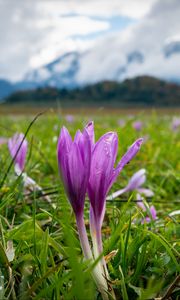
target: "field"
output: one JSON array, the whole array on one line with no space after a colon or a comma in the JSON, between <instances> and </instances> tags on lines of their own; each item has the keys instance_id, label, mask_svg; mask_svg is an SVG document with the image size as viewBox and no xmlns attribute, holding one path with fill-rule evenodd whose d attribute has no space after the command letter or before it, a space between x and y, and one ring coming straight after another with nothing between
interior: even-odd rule
<instances>
[{"instance_id":1,"label":"field","mask_svg":"<svg viewBox=\"0 0 180 300\"><path fill-rule=\"evenodd\" d=\"M131 113L105 112L100 110L97 112L76 114L69 116L61 112L46 112L40 116L32 123L33 115L0 115L0 137L12 137L16 132L25 134L28 142L28 149L24 172L40 186L43 190L36 191L24 186L24 175L17 176L14 171L14 164L6 143L0 144L0 295L0 299L41 299L53 300L68 299L85 300L102 299L91 275L93 270L99 263L102 257L93 262L84 259L80 245L74 213L68 201L58 172L57 155L57 141L61 127L65 125L73 137L78 128L82 130L88 121L93 120L94 124L96 141L105 133L109 131L117 131L119 142L116 164L128 148L137 138L143 137L144 141L139 152L123 169L110 191L109 195L116 191L124 188L133 174L142 169L146 169L146 180L142 187L152 191L153 195L149 198L142 195L139 201L137 189L131 190L114 199L107 200L105 216L102 227L102 236L104 253L109 273L108 285L113 288L116 299L132 300L163 299L180 299L179 255L180 245L180 228L179 224L180 206L180 126L172 129L172 122L175 112L160 114L156 112ZM89 201L87 196L84 209L85 223L91 244L89 224ZM153 205L158 217L153 218L151 211ZM141 121L141 128L136 128L135 121ZM145 209L142 209L138 203L143 201ZM113 299L111 294L108 299Z\"/></svg>"}]
</instances>

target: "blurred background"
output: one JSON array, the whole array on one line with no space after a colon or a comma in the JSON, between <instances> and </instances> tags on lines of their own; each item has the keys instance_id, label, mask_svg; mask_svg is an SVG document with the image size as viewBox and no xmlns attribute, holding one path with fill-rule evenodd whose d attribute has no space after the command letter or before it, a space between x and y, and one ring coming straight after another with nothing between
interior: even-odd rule
<instances>
[{"instance_id":1,"label":"blurred background","mask_svg":"<svg viewBox=\"0 0 180 300\"><path fill-rule=\"evenodd\" d=\"M0 110L6 105L13 107L23 106L72 107L95 107L144 108L148 107L175 108L180 107L180 0L174 0L95 0L31 0L27 1L21 0L0 0Z\"/></svg>"}]
</instances>

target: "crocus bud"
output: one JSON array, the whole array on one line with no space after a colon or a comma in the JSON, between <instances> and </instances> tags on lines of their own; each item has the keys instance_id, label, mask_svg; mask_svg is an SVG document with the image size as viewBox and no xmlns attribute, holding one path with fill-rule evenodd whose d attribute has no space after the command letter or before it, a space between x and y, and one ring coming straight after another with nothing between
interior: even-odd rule
<instances>
[{"instance_id":1,"label":"crocus bud","mask_svg":"<svg viewBox=\"0 0 180 300\"><path fill-rule=\"evenodd\" d=\"M92 259L92 254L89 243L86 230L83 216L85 197L86 192L89 179L90 172L91 156L91 144L90 139L88 133L85 128L82 134L78 129L73 142L67 129L64 126L61 130L58 142L57 151L58 164L60 173L68 199L72 207L75 214L77 226L79 234L80 241L83 252L86 259Z\"/></svg>"},{"instance_id":2,"label":"crocus bud","mask_svg":"<svg viewBox=\"0 0 180 300\"><path fill-rule=\"evenodd\" d=\"M95 145L92 155L92 159L90 176L88 188L88 193L93 212L93 216L97 223L101 224L104 216L106 195L122 169L138 152L142 143L142 139L136 140L132 146L128 150L122 158L115 169L114 166L117 154L118 141L117 134L113 132L109 132L102 136L98 142Z\"/></svg>"},{"instance_id":3,"label":"crocus bud","mask_svg":"<svg viewBox=\"0 0 180 300\"><path fill-rule=\"evenodd\" d=\"M85 197L90 172L91 154L91 145L89 136L85 128L82 134L79 130L77 132L73 141L67 129L63 126L59 137L57 150L58 164L60 173L65 189L68 199L72 206L75 214L81 214L83 213Z\"/></svg>"},{"instance_id":4,"label":"crocus bud","mask_svg":"<svg viewBox=\"0 0 180 300\"><path fill-rule=\"evenodd\" d=\"M28 144L26 139L24 139L24 134L22 133L18 134L17 132L13 137L8 140L8 147L11 155L14 160L15 164L15 171L16 169L18 173L21 173L23 171L25 164L26 157Z\"/></svg>"}]
</instances>

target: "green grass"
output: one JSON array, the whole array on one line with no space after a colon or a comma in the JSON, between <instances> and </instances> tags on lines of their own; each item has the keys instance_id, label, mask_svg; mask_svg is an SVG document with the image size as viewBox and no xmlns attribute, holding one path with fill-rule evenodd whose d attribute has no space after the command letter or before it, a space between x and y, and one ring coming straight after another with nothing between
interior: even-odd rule
<instances>
[{"instance_id":1,"label":"green grass","mask_svg":"<svg viewBox=\"0 0 180 300\"><path fill-rule=\"evenodd\" d=\"M131 300L136 299L143 300L159 298L168 296L177 300L180 294L177 284L172 284L179 274L180 229L179 220L179 215L169 216L171 212L179 209L180 199L180 131L173 132L170 127L172 116L166 115L159 117L154 113L150 115L127 116L102 114L89 116L76 115L74 124L67 123L63 115L44 114L37 119L28 132L27 137L29 145L26 166L26 173L35 180L51 198L53 205L49 204L41 194L25 192L21 177L16 178L7 145L0 145L0 180L1 184L0 193L0 299L58 299L74 299L81 300L101 299L91 276L91 266L89 262L84 261L81 251L74 216L64 193L63 187L58 174L56 155L57 138L62 125L66 125L73 136L78 128L82 129L88 120L94 120L96 140L107 131L117 131L119 138L118 160L136 138L143 136L146 140L137 156L125 167L112 188L112 192L124 187L132 175L141 168L145 168L147 172L147 180L144 187L154 190L154 197L150 199L157 210L157 220L142 224L143 213L134 201L136 192L122 195L117 201L108 201L102 230L105 256L115 249L118 253L108 263L108 268L117 299ZM0 125L0 136L10 137L16 132L25 132L33 118L29 116L23 117L1 116ZM9 262L6 254L8 241L13 241L15 256L13 261ZM143 121L144 125L141 132L136 132L132 127L132 121L139 119ZM89 205L87 198L85 209L85 218L89 235L89 225L88 221ZM127 122L122 129L118 125L118 119L123 119ZM166 294L170 287L170 295Z\"/></svg>"}]
</instances>

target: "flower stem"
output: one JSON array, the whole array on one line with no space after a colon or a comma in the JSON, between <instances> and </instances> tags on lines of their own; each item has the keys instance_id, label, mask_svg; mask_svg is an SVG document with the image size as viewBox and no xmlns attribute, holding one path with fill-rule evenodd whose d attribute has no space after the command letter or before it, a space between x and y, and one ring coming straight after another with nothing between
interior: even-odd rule
<instances>
[{"instance_id":1,"label":"flower stem","mask_svg":"<svg viewBox=\"0 0 180 300\"><path fill-rule=\"evenodd\" d=\"M100 224L96 224L96 225L91 223L91 234L93 243L93 247L95 259L97 259L101 254L102 256L103 250L102 237L101 230L101 226ZM103 256L98 264L98 271L102 274L103 280L103 284L105 285L106 289L111 295L113 299L115 299L115 295L113 290L109 283L110 281L110 279L106 263L104 257L105 256ZM92 218L91 220L93 220Z\"/></svg>"},{"instance_id":2,"label":"flower stem","mask_svg":"<svg viewBox=\"0 0 180 300\"><path fill-rule=\"evenodd\" d=\"M93 257L91 249L89 244L89 240L88 239L85 225L83 215L76 215L76 220L79 236L81 247L83 251L84 257L89 260L89 259L93 259Z\"/></svg>"},{"instance_id":3,"label":"flower stem","mask_svg":"<svg viewBox=\"0 0 180 300\"><path fill-rule=\"evenodd\" d=\"M88 239L85 225L83 215L76 215L76 220L79 236L81 246L83 251L84 257L88 260L94 260L91 249L89 243ZM104 277L102 268L100 268L99 263L98 263L96 267L93 269L92 274L94 280L100 293L101 293L103 300L108 300L109 298L107 293L108 289L107 282L106 284L106 280Z\"/></svg>"}]
</instances>

